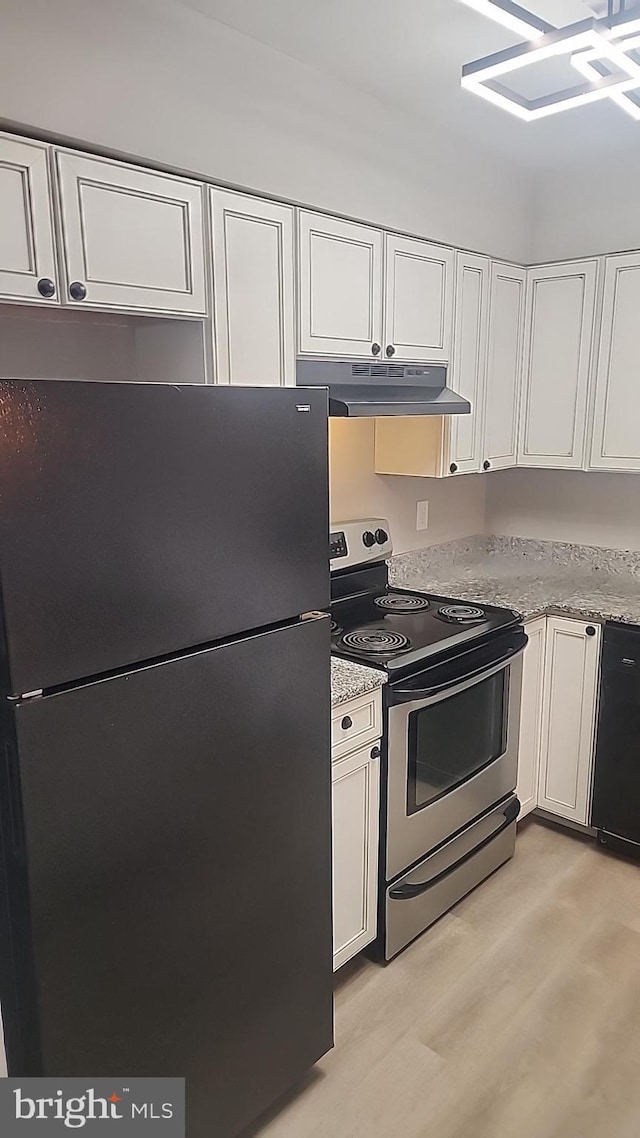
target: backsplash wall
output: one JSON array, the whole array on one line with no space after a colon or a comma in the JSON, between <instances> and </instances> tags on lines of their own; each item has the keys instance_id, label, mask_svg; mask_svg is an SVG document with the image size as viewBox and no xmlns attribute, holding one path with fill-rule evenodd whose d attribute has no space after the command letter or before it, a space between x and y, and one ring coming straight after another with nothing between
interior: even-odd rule
<instances>
[{"instance_id":1,"label":"backsplash wall","mask_svg":"<svg viewBox=\"0 0 640 1138\"><path fill-rule=\"evenodd\" d=\"M532 470L521 469L491 473L486 480L486 514L484 532L545 540L553 540L626 550L640 551L640 475L574 471Z\"/></svg>"},{"instance_id":2,"label":"backsplash wall","mask_svg":"<svg viewBox=\"0 0 640 1138\"><path fill-rule=\"evenodd\" d=\"M483 532L484 528L486 477L481 475L444 479L395 477L374 474L374 433L375 419L330 419L330 478L331 518L333 522L368 516L381 516L387 518L391 525L395 551L400 553ZM416 503L421 500L429 501L429 524L426 530L416 531Z\"/></svg>"}]
</instances>

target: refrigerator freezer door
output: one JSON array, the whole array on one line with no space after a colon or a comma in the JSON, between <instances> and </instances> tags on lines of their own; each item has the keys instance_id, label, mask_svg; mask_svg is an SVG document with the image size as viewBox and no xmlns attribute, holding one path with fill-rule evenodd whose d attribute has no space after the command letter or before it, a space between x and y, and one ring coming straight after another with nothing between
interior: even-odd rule
<instances>
[{"instance_id":1,"label":"refrigerator freezer door","mask_svg":"<svg viewBox=\"0 0 640 1138\"><path fill-rule=\"evenodd\" d=\"M332 1046L331 816L330 809L329 619L318 618L16 706L14 716L23 818L17 834L4 834L9 879L25 865L29 882L33 983L40 1014L32 1023L24 973L22 1029L29 1041L39 1032L41 1070L25 1069L14 1024L7 1024L9 1073L95 1076L95 1072L186 1076L189 1138L226 1138L248 1123ZM30 954L18 913L16 953L23 962ZM11 1006L5 966L2 1003Z\"/></svg>"},{"instance_id":2,"label":"refrigerator freezer door","mask_svg":"<svg viewBox=\"0 0 640 1138\"><path fill-rule=\"evenodd\" d=\"M6 638L4 689L15 695L69 683L278 622L329 605L326 393L320 390L215 387L40 381L0 381L0 574Z\"/></svg>"}]
</instances>

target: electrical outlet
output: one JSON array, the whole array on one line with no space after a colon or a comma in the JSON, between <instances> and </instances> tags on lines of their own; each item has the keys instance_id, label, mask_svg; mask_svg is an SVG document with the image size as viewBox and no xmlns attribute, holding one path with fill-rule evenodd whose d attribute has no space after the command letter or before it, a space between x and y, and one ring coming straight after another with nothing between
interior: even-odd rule
<instances>
[{"instance_id":1,"label":"electrical outlet","mask_svg":"<svg viewBox=\"0 0 640 1138\"><path fill-rule=\"evenodd\" d=\"M416 505L416 530L426 530L428 527L428 508L429 504L428 501L418 501Z\"/></svg>"}]
</instances>

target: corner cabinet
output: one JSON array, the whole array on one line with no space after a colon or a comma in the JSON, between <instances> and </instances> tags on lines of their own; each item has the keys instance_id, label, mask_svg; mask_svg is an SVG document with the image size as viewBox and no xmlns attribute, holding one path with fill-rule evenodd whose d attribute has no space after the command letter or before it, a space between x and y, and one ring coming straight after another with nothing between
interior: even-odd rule
<instances>
[{"instance_id":1,"label":"corner cabinet","mask_svg":"<svg viewBox=\"0 0 640 1138\"><path fill-rule=\"evenodd\" d=\"M597 368L594 416L590 465L595 470L640 471L640 433L637 426L640 416L640 386L636 379L638 363L638 327L640 308L640 253L606 257L601 336Z\"/></svg>"},{"instance_id":2,"label":"corner cabinet","mask_svg":"<svg viewBox=\"0 0 640 1138\"><path fill-rule=\"evenodd\" d=\"M518 465L569 469L583 467L586 435L587 405L594 324L598 264L596 259L565 264L544 266L528 270L526 352Z\"/></svg>"},{"instance_id":3,"label":"corner cabinet","mask_svg":"<svg viewBox=\"0 0 640 1138\"><path fill-rule=\"evenodd\" d=\"M69 305L152 312L170 315L201 316L206 315L203 185L195 182L88 155L61 150L54 152L65 272L64 299Z\"/></svg>"},{"instance_id":4,"label":"corner cabinet","mask_svg":"<svg viewBox=\"0 0 640 1138\"><path fill-rule=\"evenodd\" d=\"M377 928L377 911L380 769L381 694L378 690L332 709L332 798L334 971L340 967L375 939Z\"/></svg>"},{"instance_id":5,"label":"corner cabinet","mask_svg":"<svg viewBox=\"0 0 640 1138\"><path fill-rule=\"evenodd\" d=\"M516 465L519 405L522 375L525 305L526 269L513 265L494 262L491 267L489 337L485 415L483 468L487 470L508 468Z\"/></svg>"},{"instance_id":6,"label":"corner cabinet","mask_svg":"<svg viewBox=\"0 0 640 1138\"><path fill-rule=\"evenodd\" d=\"M381 355L382 323L383 236L380 230L332 217L299 210L298 224L299 279L298 283L299 317L299 351L304 353L339 357L375 357Z\"/></svg>"},{"instance_id":7,"label":"corner cabinet","mask_svg":"<svg viewBox=\"0 0 640 1138\"><path fill-rule=\"evenodd\" d=\"M546 633L547 618L542 616L526 624L525 629L529 639L524 654L518 761L517 795L521 805L519 818L523 818L537 806L537 800L542 730Z\"/></svg>"},{"instance_id":8,"label":"corner cabinet","mask_svg":"<svg viewBox=\"0 0 640 1138\"><path fill-rule=\"evenodd\" d=\"M294 216L292 208L255 197L211 188L210 193L213 252L215 371L216 382L226 384L272 386L295 385L294 274Z\"/></svg>"},{"instance_id":9,"label":"corner cabinet","mask_svg":"<svg viewBox=\"0 0 640 1138\"><path fill-rule=\"evenodd\" d=\"M537 805L554 814L584 825L588 825L590 804L600 655L601 627L585 621L555 617L547 617L542 733Z\"/></svg>"},{"instance_id":10,"label":"corner cabinet","mask_svg":"<svg viewBox=\"0 0 640 1138\"><path fill-rule=\"evenodd\" d=\"M59 288L54 241L51 188L48 163L48 148L40 144L0 133L0 300L37 303L42 305L59 304Z\"/></svg>"},{"instance_id":11,"label":"corner cabinet","mask_svg":"<svg viewBox=\"0 0 640 1138\"><path fill-rule=\"evenodd\" d=\"M447 363L451 355L452 314L453 308L455 253L451 249L387 233L385 239L383 354L385 359L397 361Z\"/></svg>"},{"instance_id":12,"label":"corner cabinet","mask_svg":"<svg viewBox=\"0 0 640 1138\"><path fill-rule=\"evenodd\" d=\"M450 386L471 403L471 413L467 415L451 416L446 420L445 429L448 433L445 464L450 475L478 472L482 467L484 414L486 379L489 302L490 266L489 259L458 252L456 265L455 314L452 369L450 375Z\"/></svg>"}]
</instances>

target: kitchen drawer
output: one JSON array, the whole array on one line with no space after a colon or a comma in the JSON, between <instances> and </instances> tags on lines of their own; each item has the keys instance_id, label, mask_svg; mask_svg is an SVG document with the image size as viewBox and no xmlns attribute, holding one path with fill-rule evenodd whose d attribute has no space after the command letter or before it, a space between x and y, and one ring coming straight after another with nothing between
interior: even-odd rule
<instances>
[{"instance_id":1,"label":"kitchen drawer","mask_svg":"<svg viewBox=\"0 0 640 1138\"><path fill-rule=\"evenodd\" d=\"M337 759L371 741L379 739L382 733L381 690L376 690L339 705L332 710L331 736L332 740L332 760Z\"/></svg>"}]
</instances>

